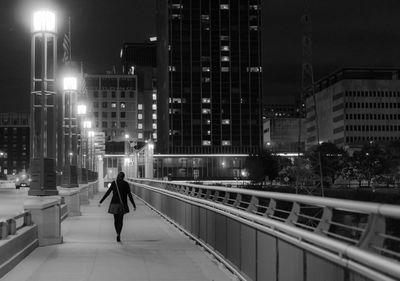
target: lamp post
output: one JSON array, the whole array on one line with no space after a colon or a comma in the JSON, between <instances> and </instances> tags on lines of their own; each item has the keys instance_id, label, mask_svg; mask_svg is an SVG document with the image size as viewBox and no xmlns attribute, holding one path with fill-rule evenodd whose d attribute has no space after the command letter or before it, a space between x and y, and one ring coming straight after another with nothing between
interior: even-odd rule
<instances>
[{"instance_id":1,"label":"lamp post","mask_svg":"<svg viewBox=\"0 0 400 281\"><path fill-rule=\"evenodd\" d=\"M145 152L145 178L150 179L154 178L153 177L154 163L153 157L154 153L154 143L152 140L148 140L146 145Z\"/></svg>"},{"instance_id":2,"label":"lamp post","mask_svg":"<svg viewBox=\"0 0 400 281\"><path fill-rule=\"evenodd\" d=\"M3 159L4 155L4 152L0 151L0 162L1 160L0 165L0 177L1 177L5 176L3 175L4 173L4 167L3 163L4 163Z\"/></svg>"},{"instance_id":3,"label":"lamp post","mask_svg":"<svg viewBox=\"0 0 400 281\"><path fill-rule=\"evenodd\" d=\"M63 153L64 157L63 162L63 166L62 187L78 187L77 166L77 155L78 153L77 148L78 144L77 139L77 119L76 112L74 109L74 107L77 102L77 78L72 76L68 76L63 78L63 102L64 106L63 123L64 150Z\"/></svg>"},{"instance_id":4,"label":"lamp post","mask_svg":"<svg viewBox=\"0 0 400 281\"><path fill-rule=\"evenodd\" d=\"M82 168L81 170L82 176L82 183L88 183L88 179L89 159L89 152L90 154L89 147L89 139L88 132L92 127L92 121L88 120L84 120L82 123L82 127L83 129L81 135L82 160L81 164Z\"/></svg>"},{"instance_id":5,"label":"lamp post","mask_svg":"<svg viewBox=\"0 0 400 281\"><path fill-rule=\"evenodd\" d=\"M30 137L31 149L30 160L32 180L28 194L40 196L53 195L57 195L55 166L56 160L56 95L57 44L56 23L55 13L50 11L38 11L33 14L32 27L31 56L31 112Z\"/></svg>"},{"instance_id":6,"label":"lamp post","mask_svg":"<svg viewBox=\"0 0 400 281\"><path fill-rule=\"evenodd\" d=\"M95 132L93 131L89 131L88 134L88 159L89 164L88 169L90 170L90 174L92 174L94 166L94 140Z\"/></svg>"},{"instance_id":7,"label":"lamp post","mask_svg":"<svg viewBox=\"0 0 400 281\"><path fill-rule=\"evenodd\" d=\"M77 147L78 153L77 158L78 156L77 162L78 178L78 182L79 184L83 184L87 183L87 178L85 182L84 175L83 171L82 173L84 156L83 141L84 136L83 131L82 119L87 113L87 107L84 103L79 103L77 106L77 136L78 142Z\"/></svg>"}]
</instances>

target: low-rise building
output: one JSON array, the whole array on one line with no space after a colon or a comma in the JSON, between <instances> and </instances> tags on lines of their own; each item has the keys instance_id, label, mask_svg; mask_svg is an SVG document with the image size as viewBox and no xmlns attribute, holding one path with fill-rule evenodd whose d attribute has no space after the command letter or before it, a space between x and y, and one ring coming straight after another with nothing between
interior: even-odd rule
<instances>
[{"instance_id":1,"label":"low-rise building","mask_svg":"<svg viewBox=\"0 0 400 281\"><path fill-rule=\"evenodd\" d=\"M351 68L338 71L322 79L315 84L315 103L312 94L307 98L306 103L307 114L306 127L307 136L306 141L306 148L318 143L317 128L320 142L332 142L340 147L356 149L369 142L389 142L400 138L400 82L399 77L400 69L394 68Z\"/></svg>"}]
</instances>

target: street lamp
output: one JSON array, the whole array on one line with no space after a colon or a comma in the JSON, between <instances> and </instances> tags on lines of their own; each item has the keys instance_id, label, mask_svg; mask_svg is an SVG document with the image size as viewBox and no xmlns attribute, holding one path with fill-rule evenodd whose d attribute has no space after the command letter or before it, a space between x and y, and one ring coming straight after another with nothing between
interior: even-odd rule
<instances>
[{"instance_id":1,"label":"street lamp","mask_svg":"<svg viewBox=\"0 0 400 281\"><path fill-rule=\"evenodd\" d=\"M87 146L86 129L84 123L84 122L88 120L82 121L81 121L87 114L87 105L81 102L77 104L76 112L77 111L78 122L77 122L79 129L79 145L78 145L80 153L79 154L78 169L79 175L79 179L78 179L80 184L85 184L88 182L87 179L86 163L85 159L87 151ZM90 129L91 127L91 121L90 123Z\"/></svg>"},{"instance_id":2,"label":"street lamp","mask_svg":"<svg viewBox=\"0 0 400 281\"><path fill-rule=\"evenodd\" d=\"M64 107L63 110L64 145L64 149L63 153L64 157L63 161L64 163L63 168L62 187L77 187L79 186L77 174L78 175L77 167L78 165L77 156L77 148L78 144L77 133L77 119L76 112L74 108L77 103L77 98L78 80L75 76L70 75L63 77L63 103Z\"/></svg>"},{"instance_id":3,"label":"street lamp","mask_svg":"<svg viewBox=\"0 0 400 281\"><path fill-rule=\"evenodd\" d=\"M31 31L32 31L31 50L31 106L30 111L31 121L30 128L30 142L31 146L30 161L32 180L28 194L40 196L53 195L57 195L56 182L56 125L57 107L55 94L56 94L57 51L57 36L56 17L54 12L46 10L33 12Z\"/></svg>"},{"instance_id":4,"label":"street lamp","mask_svg":"<svg viewBox=\"0 0 400 281\"><path fill-rule=\"evenodd\" d=\"M88 131L89 147L88 151L89 159L89 167L88 167L92 172L93 170L93 164L94 152L93 154L94 146L94 140L95 132L93 131Z\"/></svg>"},{"instance_id":5,"label":"street lamp","mask_svg":"<svg viewBox=\"0 0 400 281\"><path fill-rule=\"evenodd\" d=\"M37 11L33 13L33 18L32 31L33 33L38 32L50 32L55 33L56 31L56 22L55 13L51 11L47 11L46 10L42 11Z\"/></svg>"},{"instance_id":6,"label":"street lamp","mask_svg":"<svg viewBox=\"0 0 400 281\"><path fill-rule=\"evenodd\" d=\"M78 104L77 107L77 112L78 116L83 116L87 114L87 106L84 104Z\"/></svg>"}]
</instances>

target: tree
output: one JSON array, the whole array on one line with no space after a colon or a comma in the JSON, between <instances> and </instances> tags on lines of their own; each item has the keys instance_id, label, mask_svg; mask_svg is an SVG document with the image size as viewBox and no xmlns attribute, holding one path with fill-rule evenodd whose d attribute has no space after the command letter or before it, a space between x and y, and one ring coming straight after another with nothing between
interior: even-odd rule
<instances>
[{"instance_id":1,"label":"tree","mask_svg":"<svg viewBox=\"0 0 400 281\"><path fill-rule=\"evenodd\" d=\"M277 157L271 154L271 152L267 150L263 150L260 154L256 155L251 155L247 157L244 163L244 167L248 170L248 177L255 182L263 182L267 176L271 182L278 176L279 168Z\"/></svg>"},{"instance_id":2,"label":"tree","mask_svg":"<svg viewBox=\"0 0 400 281\"><path fill-rule=\"evenodd\" d=\"M347 152L333 144L334 143L325 142L321 144L313 147L306 153L306 156L309 160L311 164L312 169L316 175L320 176L319 157L318 153L320 153L322 170L322 174L323 178L329 177L332 183L334 182L337 177L341 175L342 170L348 157Z\"/></svg>"},{"instance_id":3,"label":"tree","mask_svg":"<svg viewBox=\"0 0 400 281\"><path fill-rule=\"evenodd\" d=\"M387 160L385 156L385 152L378 144L372 143L373 144L366 145L359 151L354 152L353 157L353 164L359 175L358 179L359 179L360 184L362 179L367 180L369 186L371 185L371 181L374 177L382 175L387 171Z\"/></svg>"}]
</instances>

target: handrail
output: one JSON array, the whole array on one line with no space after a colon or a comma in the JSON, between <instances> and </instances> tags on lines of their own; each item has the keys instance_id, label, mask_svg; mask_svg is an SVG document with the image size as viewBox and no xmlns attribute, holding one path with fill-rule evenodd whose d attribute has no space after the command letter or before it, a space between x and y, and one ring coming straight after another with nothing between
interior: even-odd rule
<instances>
[{"instance_id":1,"label":"handrail","mask_svg":"<svg viewBox=\"0 0 400 281\"><path fill-rule=\"evenodd\" d=\"M26 226L28 226L32 225L32 221L31 212L29 211L24 211L12 217L3 219L3 221L0 221L0 240L7 238L8 235L15 235L18 230ZM18 223L17 223L19 219L20 219L23 218L22 222Z\"/></svg>"},{"instance_id":2,"label":"handrail","mask_svg":"<svg viewBox=\"0 0 400 281\"><path fill-rule=\"evenodd\" d=\"M400 234L393 225L400 225L400 206L311 196L247 190L234 188L214 187L182 183L143 179L135 179L133 183L138 184L142 187L180 199L215 211L252 225L276 236L292 237L308 247L318 245L319 250L326 251L333 253L337 263L344 259L349 259L346 266L353 265L355 269L362 265L363 274L370 267L380 274L388 274L396 278L400 278L400 265L399 261L400 245Z\"/></svg>"}]
</instances>

